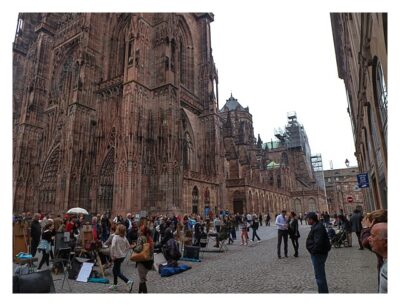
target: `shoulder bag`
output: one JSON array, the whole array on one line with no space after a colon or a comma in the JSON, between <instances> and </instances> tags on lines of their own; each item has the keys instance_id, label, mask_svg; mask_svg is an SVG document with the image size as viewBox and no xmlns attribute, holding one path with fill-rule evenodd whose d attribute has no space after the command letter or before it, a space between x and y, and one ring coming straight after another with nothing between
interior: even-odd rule
<instances>
[{"instance_id":1,"label":"shoulder bag","mask_svg":"<svg viewBox=\"0 0 400 306\"><path fill-rule=\"evenodd\" d=\"M139 253L133 252L130 258L131 261L138 262L148 261L152 259L150 243L144 243L143 246L142 251Z\"/></svg>"}]
</instances>

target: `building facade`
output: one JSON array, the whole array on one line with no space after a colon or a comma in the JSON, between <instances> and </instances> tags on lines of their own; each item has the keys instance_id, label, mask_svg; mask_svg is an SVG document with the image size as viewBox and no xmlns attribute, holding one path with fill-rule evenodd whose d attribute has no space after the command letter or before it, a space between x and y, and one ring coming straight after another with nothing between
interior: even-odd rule
<instances>
[{"instance_id":1,"label":"building facade","mask_svg":"<svg viewBox=\"0 0 400 306\"><path fill-rule=\"evenodd\" d=\"M310 152L307 139L289 148L283 140L276 148L270 148L254 137L252 118L248 108L244 108L231 96L220 111L218 99L218 77L212 54L210 25L214 14L204 13L81 13L22 13L19 17L13 53L13 212L36 211L61 213L72 207L80 206L94 213L101 213L108 210L115 214L144 211L149 214L164 213L174 214L226 210L233 212L277 212L283 208L299 211L326 210L326 196L315 182L315 174L309 164Z\"/></svg>"},{"instance_id":2,"label":"building facade","mask_svg":"<svg viewBox=\"0 0 400 306\"><path fill-rule=\"evenodd\" d=\"M357 175L359 171L358 167L349 167L349 168L325 170L324 173L328 206L331 213L339 213L341 209L347 214L351 214L356 209L363 211L367 210L364 200L362 189L358 187Z\"/></svg>"},{"instance_id":3,"label":"building facade","mask_svg":"<svg viewBox=\"0 0 400 306\"><path fill-rule=\"evenodd\" d=\"M368 173L369 187L363 189L363 191L367 211L382 208L387 208L387 128L388 117L387 106L388 102L387 95L387 13L331 13L331 20L339 78L343 79L348 100L348 111L352 126L356 150L355 154L361 173Z\"/></svg>"}]
</instances>

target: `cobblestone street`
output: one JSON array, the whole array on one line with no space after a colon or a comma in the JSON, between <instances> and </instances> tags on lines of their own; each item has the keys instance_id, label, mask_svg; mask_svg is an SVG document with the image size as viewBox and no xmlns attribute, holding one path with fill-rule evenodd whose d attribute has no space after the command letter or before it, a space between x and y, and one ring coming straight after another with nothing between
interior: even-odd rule
<instances>
[{"instance_id":1,"label":"cobblestone street","mask_svg":"<svg viewBox=\"0 0 400 306\"><path fill-rule=\"evenodd\" d=\"M275 226L269 227L261 226L258 233L262 241L248 246L240 246L240 241L236 240L234 244L228 246L228 251L224 253L208 252L201 253L201 262L192 262L180 261L192 267L189 271L169 277L162 277L154 271L149 272L147 286L150 293L317 293L317 288L314 277L313 270L309 254L305 248L305 240L309 231L309 226L303 224L300 229L301 234L299 255L296 259L289 239L289 258L278 259L276 253L277 234ZM326 264L327 279L330 293L375 293L377 285L376 256L368 250L359 251L356 244L351 248L332 248ZM69 280L73 293L109 293L108 284L84 283ZM134 279L133 293L138 292L138 277L134 262L125 261L122 266L123 273L129 278ZM66 282L61 289L62 275L53 275L57 292L68 293L68 286ZM126 285L119 279L118 293L128 293ZM112 282L112 269L107 269L106 275ZM357 240L354 235L353 242Z\"/></svg>"}]
</instances>

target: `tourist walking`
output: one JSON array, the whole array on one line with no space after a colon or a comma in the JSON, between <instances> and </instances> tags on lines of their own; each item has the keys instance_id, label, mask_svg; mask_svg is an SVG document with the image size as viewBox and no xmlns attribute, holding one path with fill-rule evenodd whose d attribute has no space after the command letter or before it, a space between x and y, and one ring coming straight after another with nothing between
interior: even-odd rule
<instances>
[{"instance_id":1,"label":"tourist walking","mask_svg":"<svg viewBox=\"0 0 400 306\"><path fill-rule=\"evenodd\" d=\"M270 223L271 217L269 213L270 212L268 212L265 218L266 222L265 220L266 223L266 226L270 226Z\"/></svg>"},{"instance_id":2,"label":"tourist walking","mask_svg":"<svg viewBox=\"0 0 400 306\"><path fill-rule=\"evenodd\" d=\"M350 218L351 230L351 232L355 232L358 240L359 246L359 250L363 250L364 249L362 244L361 237L362 223L361 225L362 219L361 211L357 209L356 208L353 212L353 214Z\"/></svg>"},{"instance_id":3,"label":"tourist walking","mask_svg":"<svg viewBox=\"0 0 400 306\"><path fill-rule=\"evenodd\" d=\"M281 247L282 239L283 237L284 245L284 253L285 257L288 257L288 226L286 218L286 210L282 210L281 214L279 214L276 218L275 224L278 230L278 236L277 253L279 260L281 257Z\"/></svg>"},{"instance_id":4,"label":"tourist walking","mask_svg":"<svg viewBox=\"0 0 400 306\"><path fill-rule=\"evenodd\" d=\"M247 245L248 243L248 239L249 239L248 235L247 222L247 218L246 220L244 216L243 217L240 221L239 228L240 228L241 236L241 245Z\"/></svg>"},{"instance_id":5,"label":"tourist walking","mask_svg":"<svg viewBox=\"0 0 400 306\"><path fill-rule=\"evenodd\" d=\"M261 240L259 236L258 237L257 231L259 227L259 223L256 215L254 215L253 218L251 226L252 230L252 237L251 241L253 242L255 241L255 237L257 237L259 243Z\"/></svg>"},{"instance_id":6,"label":"tourist walking","mask_svg":"<svg viewBox=\"0 0 400 306\"><path fill-rule=\"evenodd\" d=\"M310 254L314 270L315 277L318 288L318 293L329 293L326 276L325 269L325 263L327 259L331 246L326 230L323 224L318 220L318 216L313 212L309 212L306 218L310 226L311 224L311 229L307 238L306 243L306 247Z\"/></svg>"},{"instance_id":7,"label":"tourist walking","mask_svg":"<svg viewBox=\"0 0 400 306\"><path fill-rule=\"evenodd\" d=\"M346 237L348 242L348 247L352 247L352 234L351 230L352 228L350 222L346 217L345 215L339 215L339 228L340 228L346 233Z\"/></svg>"},{"instance_id":8,"label":"tourist walking","mask_svg":"<svg viewBox=\"0 0 400 306\"><path fill-rule=\"evenodd\" d=\"M298 257L298 252L299 246L298 239L300 236L300 234L298 228L299 227L298 222L297 216L293 210L290 214L289 224L289 228L288 229L290 238L292 242L293 247L295 252L294 257Z\"/></svg>"},{"instance_id":9,"label":"tourist walking","mask_svg":"<svg viewBox=\"0 0 400 306\"><path fill-rule=\"evenodd\" d=\"M139 237L137 241L137 245L133 249L134 252L139 253L143 250L143 246L146 242L150 244L151 259L147 261L137 262L136 265L138 271L139 277L139 289L138 293L147 293L147 284L146 286L147 279L146 277L148 272L152 269L154 261L154 245L149 228L147 226L147 218L141 218L139 225Z\"/></svg>"},{"instance_id":10,"label":"tourist walking","mask_svg":"<svg viewBox=\"0 0 400 306\"><path fill-rule=\"evenodd\" d=\"M127 285L129 290L131 291L133 283L133 280L129 280L121 271L121 265L125 258L129 249L131 248L128 241L126 237L126 227L122 224L118 224L116 230L115 234L112 239L111 247L110 251L111 257L113 261L113 274L114 278L113 283L109 288L111 290L116 290L118 282L118 277L122 279Z\"/></svg>"},{"instance_id":11,"label":"tourist walking","mask_svg":"<svg viewBox=\"0 0 400 306\"><path fill-rule=\"evenodd\" d=\"M51 221L45 225L42 235L38 248L42 253L42 257L38 267L38 271L40 271L44 263L46 263L47 267L49 267L49 259L53 234L54 225Z\"/></svg>"}]
</instances>

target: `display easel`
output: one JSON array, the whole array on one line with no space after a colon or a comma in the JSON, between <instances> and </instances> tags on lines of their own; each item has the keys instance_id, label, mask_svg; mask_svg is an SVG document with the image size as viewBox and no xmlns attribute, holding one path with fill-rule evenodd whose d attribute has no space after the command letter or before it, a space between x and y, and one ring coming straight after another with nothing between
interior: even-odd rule
<instances>
[{"instance_id":1,"label":"display easel","mask_svg":"<svg viewBox=\"0 0 400 306\"><path fill-rule=\"evenodd\" d=\"M29 251L29 236L28 229L29 225L27 221L18 221L13 224L13 260L17 263L19 263L19 259L15 257L15 256L21 252L26 253L30 252Z\"/></svg>"},{"instance_id":2,"label":"display easel","mask_svg":"<svg viewBox=\"0 0 400 306\"><path fill-rule=\"evenodd\" d=\"M81 256L82 254L87 253L93 252L94 253L96 262L100 269L100 271L103 277L105 277L104 269L99 255L98 250L94 249L95 250L89 250L84 247L88 244L91 244L93 241L93 234L91 225L82 225L82 230L80 234L80 238L82 247L78 256Z\"/></svg>"}]
</instances>

